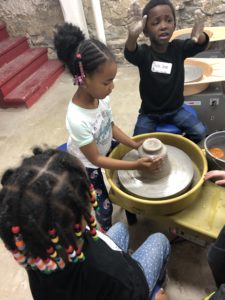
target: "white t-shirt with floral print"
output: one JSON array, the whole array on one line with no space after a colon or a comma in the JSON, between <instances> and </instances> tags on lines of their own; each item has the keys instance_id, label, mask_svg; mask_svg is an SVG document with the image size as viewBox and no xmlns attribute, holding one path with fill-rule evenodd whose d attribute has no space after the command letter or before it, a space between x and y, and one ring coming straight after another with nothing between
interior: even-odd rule
<instances>
[{"instance_id":1,"label":"white t-shirt with floral print","mask_svg":"<svg viewBox=\"0 0 225 300\"><path fill-rule=\"evenodd\" d=\"M100 154L105 156L108 152L111 146L112 136L112 114L109 97L104 98L106 99L99 100L99 106L95 109L86 109L79 106L70 101L67 112L66 119L66 126L69 133L69 137L67 145L68 152L75 156L82 161L85 167L92 168L98 168L89 161L80 150L80 147L87 145L94 141L96 142L97 147Z\"/></svg>"}]
</instances>

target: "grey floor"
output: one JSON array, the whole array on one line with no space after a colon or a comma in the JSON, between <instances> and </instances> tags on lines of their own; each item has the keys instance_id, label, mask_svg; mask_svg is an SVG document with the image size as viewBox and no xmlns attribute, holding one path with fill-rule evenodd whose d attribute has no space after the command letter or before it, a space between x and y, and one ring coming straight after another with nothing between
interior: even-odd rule
<instances>
[{"instance_id":1,"label":"grey floor","mask_svg":"<svg viewBox=\"0 0 225 300\"><path fill-rule=\"evenodd\" d=\"M75 90L71 78L66 71L41 98L38 102L33 105L30 109L23 108L13 109L0 109L0 174L7 168L15 166L19 163L22 156L30 154L33 146L38 145L46 145L55 147L63 143L67 140L67 132L65 126L65 118L68 102ZM172 251L168 269L168 277L166 289L169 295L171 300L200 300L207 294L214 289L214 283L207 262L207 247L203 247L186 241L180 241L172 245ZM129 135L131 135L136 118L139 105L138 84L138 74L136 68L124 66L119 67L114 90L110 97L114 116L115 123ZM32 300L26 274L24 270L16 264L11 256L5 249L0 241L0 300ZM131 243L133 248L137 247L151 232L160 231L168 232L165 224L158 224L149 219L138 216L138 223L130 228L131 234ZM126 222L124 211L120 208L115 206L113 218L115 222L119 220Z\"/></svg>"}]
</instances>

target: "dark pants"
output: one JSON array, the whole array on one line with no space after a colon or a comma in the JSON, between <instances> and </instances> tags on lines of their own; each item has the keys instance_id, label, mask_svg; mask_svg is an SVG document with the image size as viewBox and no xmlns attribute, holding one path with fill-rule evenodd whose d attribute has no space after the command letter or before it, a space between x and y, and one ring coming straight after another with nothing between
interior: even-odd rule
<instances>
[{"instance_id":1,"label":"dark pants","mask_svg":"<svg viewBox=\"0 0 225 300\"><path fill-rule=\"evenodd\" d=\"M86 168L90 181L93 185L95 189L96 193L97 200L99 208L99 209L96 213L96 217L99 223L106 232L112 225L112 217L113 207L111 201L110 201L108 196L108 192L105 185L102 173L100 168L96 169L90 168Z\"/></svg>"},{"instance_id":2,"label":"dark pants","mask_svg":"<svg viewBox=\"0 0 225 300\"><path fill-rule=\"evenodd\" d=\"M112 217L113 207L111 202L109 199L108 192L104 182L104 179L102 173L101 168L93 169L95 168L86 168L89 178L95 189L99 208L99 211L96 212L96 217L99 223L106 232L112 225ZM113 149L119 144L118 141L117 141L113 139L111 143L111 147L108 154L107 153L107 157Z\"/></svg>"},{"instance_id":3,"label":"dark pants","mask_svg":"<svg viewBox=\"0 0 225 300\"><path fill-rule=\"evenodd\" d=\"M214 243L210 246L208 254L208 262L215 280L218 289L209 300L224 300L225 298L225 225L220 232L219 235Z\"/></svg>"},{"instance_id":4,"label":"dark pants","mask_svg":"<svg viewBox=\"0 0 225 300\"><path fill-rule=\"evenodd\" d=\"M216 283L218 287L222 284L225 284L225 225L220 232L219 236L218 237L214 243L210 246L208 254L208 262L214 277Z\"/></svg>"},{"instance_id":5,"label":"dark pants","mask_svg":"<svg viewBox=\"0 0 225 300\"><path fill-rule=\"evenodd\" d=\"M184 132L186 137L197 143L204 139L206 134L206 128L194 114L187 110L183 106L175 111L169 113L155 114L144 114L140 109L134 131L134 135L137 135L146 133L155 132L158 124L163 123L169 123L174 125L180 129Z\"/></svg>"}]
</instances>

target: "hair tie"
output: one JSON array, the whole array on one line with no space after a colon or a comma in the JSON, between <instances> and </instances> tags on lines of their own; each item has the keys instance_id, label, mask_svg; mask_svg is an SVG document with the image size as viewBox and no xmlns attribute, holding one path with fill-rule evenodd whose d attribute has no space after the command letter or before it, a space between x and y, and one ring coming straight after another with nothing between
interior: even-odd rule
<instances>
[{"instance_id":1,"label":"hair tie","mask_svg":"<svg viewBox=\"0 0 225 300\"><path fill-rule=\"evenodd\" d=\"M75 59L79 60L78 61L79 70L79 74L76 74L74 77L74 85L79 85L77 86L83 85L85 76L84 70L82 62L82 55L80 53L76 53L75 55Z\"/></svg>"},{"instance_id":2,"label":"hair tie","mask_svg":"<svg viewBox=\"0 0 225 300\"><path fill-rule=\"evenodd\" d=\"M80 53L77 53L76 56L77 59L80 60L81 60L82 57Z\"/></svg>"}]
</instances>

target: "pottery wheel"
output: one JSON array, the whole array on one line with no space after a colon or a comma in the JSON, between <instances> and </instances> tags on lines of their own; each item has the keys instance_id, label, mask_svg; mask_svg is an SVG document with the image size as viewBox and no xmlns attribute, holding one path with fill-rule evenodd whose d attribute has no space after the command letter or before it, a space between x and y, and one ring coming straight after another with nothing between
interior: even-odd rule
<instances>
[{"instance_id":1,"label":"pottery wheel","mask_svg":"<svg viewBox=\"0 0 225 300\"><path fill-rule=\"evenodd\" d=\"M146 178L142 178L138 170L118 170L118 178L121 184L125 190L132 194L143 198L152 199L163 199L178 195L187 190L191 183L194 175L194 169L193 164L191 160L186 153L179 149L170 145L166 145L167 149L168 157L171 169L170 174L167 176L157 180L151 180ZM132 150L123 157L123 160L137 160L139 157L137 150Z\"/></svg>"},{"instance_id":2,"label":"pottery wheel","mask_svg":"<svg viewBox=\"0 0 225 300\"><path fill-rule=\"evenodd\" d=\"M177 36L176 39L187 40L185 39L190 39L191 37L191 33L190 32L188 33L184 33Z\"/></svg>"},{"instance_id":3,"label":"pottery wheel","mask_svg":"<svg viewBox=\"0 0 225 300\"><path fill-rule=\"evenodd\" d=\"M203 74L203 71L201 67L194 65L189 64L185 64L184 66L185 72L185 83L196 81L198 81L202 78Z\"/></svg>"}]
</instances>

